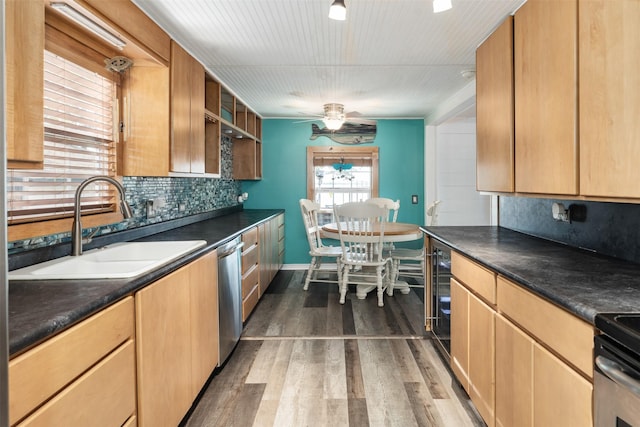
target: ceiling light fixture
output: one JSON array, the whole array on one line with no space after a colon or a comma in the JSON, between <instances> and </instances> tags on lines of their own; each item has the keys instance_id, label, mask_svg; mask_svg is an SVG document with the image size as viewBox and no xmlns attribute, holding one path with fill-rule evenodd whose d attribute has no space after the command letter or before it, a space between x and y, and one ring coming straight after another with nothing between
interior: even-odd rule
<instances>
[{"instance_id":1,"label":"ceiling light fixture","mask_svg":"<svg viewBox=\"0 0 640 427\"><path fill-rule=\"evenodd\" d=\"M435 13L439 13L448 10L452 8L452 1L450 0L433 0L433 12Z\"/></svg>"},{"instance_id":2,"label":"ceiling light fixture","mask_svg":"<svg viewBox=\"0 0 640 427\"><path fill-rule=\"evenodd\" d=\"M344 106L341 104L333 103L329 103L324 105L324 115L323 122L328 129L332 130L336 130L340 129L345 121Z\"/></svg>"},{"instance_id":3,"label":"ceiling light fixture","mask_svg":"<svg viewBox=\"0 0 640 427\"><path fill-rule=\"evenodd\" d=\"M86 12L84 13L68 4L61 2L51 2L51 7L68 17L70 19L87 29L114 46L120 49L126 46L126 42L113 33L102 24L97 22Z\"/></svg>"},{"instance_id":4,"label":"ceiling light fixture","mask_svg":"<svg viewBox=\"0 0 640 427\"><path fill-rule=\"evenodd\" d=\"M346 8L344 0L335 0L330 8L328 17L331 19L336 20L344 21L346 18Z\"/></svg>"}]
</instances>

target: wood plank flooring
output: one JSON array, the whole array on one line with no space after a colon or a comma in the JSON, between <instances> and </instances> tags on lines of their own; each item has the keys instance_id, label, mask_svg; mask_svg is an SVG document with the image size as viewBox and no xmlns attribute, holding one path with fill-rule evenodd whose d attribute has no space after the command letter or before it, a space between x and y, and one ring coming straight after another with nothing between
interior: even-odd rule
<instances>
[{"instance_id":1,"label":"wood plank flooring","mask_svg":"<svg viewBox=\"0 0 640 427\"><path fill-rule=\"evenodd\" d=\"M483 426L465 395L453 379L423 328L423 290L415 287L409 295L397 293L392 297L385 296L385 307L378 307L375 294L371 294L364 300L358 300L353 289L344 305L340 305L337 285L312 283L308 291L302 289L306 271L280 271L246 323L241 340L226 364L214 374L199 400L182 424L187 427L218 426Z\"/></svg>"}]
</instances>

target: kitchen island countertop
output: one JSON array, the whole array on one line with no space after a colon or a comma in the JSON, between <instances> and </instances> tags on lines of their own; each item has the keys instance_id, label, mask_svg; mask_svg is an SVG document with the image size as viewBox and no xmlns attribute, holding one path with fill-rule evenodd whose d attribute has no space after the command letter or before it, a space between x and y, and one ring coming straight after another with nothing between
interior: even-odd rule
<instances>
[{"instance_id":1,"label":"kitchen island countertop","mask_svg":"<svg viewBox=\"0 0 640 427\"><path fill-rule=\"evenodd\" d=\"M250 228L285 211L284 210L244 210L200 221L142 237L144 231L138 228L135 233L137 241L207 240L205 246L147 274L127 279L60 280L42 281L9 281L9 352L13 356L63 330L124 297L129 295L197 258Z\"/></svg>"},{"instance_id":2,"label":"kitchen island countertop","mask_svg":"<svg viewBox=\"0 0 640 427\"><path fill-rule=\"evenodd\" d=\"M425 233L470 258L521 285L552 302L566 309L589 323L594 324L595 315L599 313L619 313L640 312L640 265L520 233L506 228L490 226L420 227Z\"/></svg>"}]
</instances>

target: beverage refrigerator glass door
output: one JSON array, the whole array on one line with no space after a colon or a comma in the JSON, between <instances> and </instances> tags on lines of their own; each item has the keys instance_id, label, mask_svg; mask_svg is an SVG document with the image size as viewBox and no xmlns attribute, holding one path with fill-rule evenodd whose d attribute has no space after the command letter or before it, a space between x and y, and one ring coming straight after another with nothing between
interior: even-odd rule
<instances>
[{"instance_id":1,"label":"beverage refrigerator glass door","mask_svg":"<svg viewBox=\"0 0 640 427\"><path fill-rule=\"evenodd\" d=\"M431 239L431 296L429 300L431 307L430 322L432 332L438 344L439 350L443 351L447 358L450 354L450 333L451 303L450 292L451 266L451 249L447 246Z\"/></svg>"}]
</instances>

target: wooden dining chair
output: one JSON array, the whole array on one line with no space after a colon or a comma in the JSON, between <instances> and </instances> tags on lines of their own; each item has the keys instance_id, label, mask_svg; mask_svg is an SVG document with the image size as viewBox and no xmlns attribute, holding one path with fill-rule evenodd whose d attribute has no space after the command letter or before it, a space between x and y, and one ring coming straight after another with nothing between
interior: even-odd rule
<instances>
[{"instance_id":1,"label":"wooden dining chair","mask_svg":"<svg viewBox=\"0 0 640 427\"><path fill-rule=\"evenodd\" d=\"M308 199L300 199L299 203L309 245L309 253L311 260L307 275L303 289L308 290L310 282L336 283L340 284L341 264L342 251L340 247L329 246L325 246L320 235L321 228L318 224L318 214L320 205ZM337 280L320 278L318 276L324 258L333 258L337 266Z\"/></svg>"},{"instance_id":2,"label":"wooden dining chair","mask_svg":"<svg viewBox=\"0 0 640 427\"><path fill-rule=\"evenodd\" d=\"M400 200L393 201L395 200L388 198L371 198L367 200L366 199L366 203L372 203L384 208L388 209L388 222L396 222L397 220L398 213L400 206Z\"/></svg>"},{"instance_id":3,"label":"wooden dining chair","mask_svg":"<svg viewBox=\"0 0 640 427\"><path fill-rule=\"evenodd\" d=\"M366 298L366 293L372 286L377 289L378 307L384 306L383 295L388 283L388 277L390 262L389 258L383 256L384 227L387 221L387 209L365 202L352 202L334 207L334 215L337 223L342 252L342 270L340 274L340 303L344 304L349 284L355 284L357 288L357 298L362 299Z\"/></svg>"}]
</instances>

